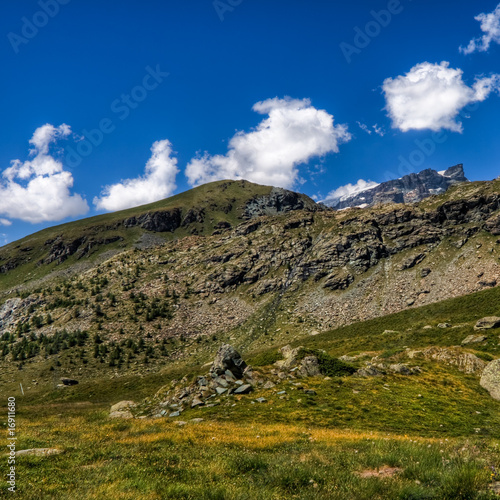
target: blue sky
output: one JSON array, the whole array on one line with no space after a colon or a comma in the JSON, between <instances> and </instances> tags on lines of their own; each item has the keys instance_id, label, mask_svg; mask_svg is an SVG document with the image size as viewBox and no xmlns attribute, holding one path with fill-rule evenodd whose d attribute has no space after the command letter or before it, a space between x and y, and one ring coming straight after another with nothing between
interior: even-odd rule
<instances>
[{"instance_id":1,"label":"blue sky","mask_svg":"<svg viewBox=\"0 0 500 500\"><path fill-rule=\"evenodd\" d=\"M500 175L500 143L498 139L500 108L500 42L498 1L362 0L349 2L283 0L220 0L99 2L94 0L12 0L4 2L0 25L0 55L3 67L0 97L0 245L54 224L159 199L214 179L229 177L286 186L322 200L336 188L363 180L378 182L427 168L441 170L462 162L470 180L490 179Z\"/></svg>"}]
</instances>

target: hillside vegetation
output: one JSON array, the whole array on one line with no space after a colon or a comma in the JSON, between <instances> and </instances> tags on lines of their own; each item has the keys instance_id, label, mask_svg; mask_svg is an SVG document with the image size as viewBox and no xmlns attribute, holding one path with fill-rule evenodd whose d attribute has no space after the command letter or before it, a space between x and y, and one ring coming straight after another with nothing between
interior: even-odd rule
<instances>
[{"instance_id":1,"label":"hillside vegetation","mask_svg":"<svg viewBox=\"0 0 500 500\"><path fill-rule=\"evenodd\" d=\"M476 322L485 316L500 316L500 245L500 182L463 184L417 205L392 205L332 212L299 195L243 182L214 183L157 204L53 228L0 249L0 393L17 397L18 449L53 448L60 454L19 456L18 498L32 498L339 499L493 499L500 463L500 404L479 383L484 366L500 357L499 330L475 331ZM225 343L234 346L253 370L253 388L245 393L207 391L201 404L172 403L206 376L217 350ZM109 419L110 406L122 400L134 401L133 419ZM66 243L83 239L74 252L46 263L56 247L52 237ZM299 375L306 358L317 358L320 370L311 375ZM117 230L123 239L95 245L95 252L82 253L87 242L110 239ZM279 368L290 351L298 353L292 365ZM179 227L166 226L179 206ZM77 385L63 385L64 377L79 381ZM142 226L155 223L155 231Z\"/></svg>"}]
</instances>

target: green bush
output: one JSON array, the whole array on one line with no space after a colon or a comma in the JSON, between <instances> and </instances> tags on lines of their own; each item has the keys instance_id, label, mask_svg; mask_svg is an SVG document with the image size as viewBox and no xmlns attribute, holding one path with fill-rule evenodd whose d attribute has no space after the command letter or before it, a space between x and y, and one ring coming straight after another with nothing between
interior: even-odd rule
<instances>
[{"instance_id":1,"label":"green bush","mask_svg":"<svg viewBox=\"0 0 500 500\"><path fill-rule=\"evenodd\" d=\"M338 377L353 374L357 369L353 366L338 359L322 351L313 349L301 349L298 354L297 358L298 362L308 356L314 356L318 357L319 369L323 376Z\"/></svg>"},{"instance_id":2,"label":"green bush","mask_svg":"<svg viewBox=\"0 0 500 500\"><path fill-rule=\"evenodd\" d=\"M487 362L489 362L495 359L494 357L487 353L481 352L476 352L476 356L481 359Z\"/></svg>"}]
</instances>

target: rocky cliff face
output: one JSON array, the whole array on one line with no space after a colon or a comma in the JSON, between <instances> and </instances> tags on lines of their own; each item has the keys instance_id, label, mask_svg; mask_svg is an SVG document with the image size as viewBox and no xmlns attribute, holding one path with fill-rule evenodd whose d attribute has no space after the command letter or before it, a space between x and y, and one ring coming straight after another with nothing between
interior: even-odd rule
<instances>
[{"instance_id":1,"label":"rocky cliff face","mask_svg":"<svg viewBox=\"0 0 500 500\"><path fill-rule=\"evenodd\" d=\"M359 206L364 207L384 203L410 203L417 202L432 195L444 193L451 185L468 181L464 174L463 164L459 164L440 172L430 169L422 171L417 174L413 173L398 179L382 183L375 187L352 195L338 199L325 200L324 204L335 209L341 209Z\"/></svg>"},{"instance_id":2,"label":"rocky cliff face","mask_svg":"<svg viewBox=\"0 0 500 500\"><path fill-rule=\"evenodd\" d=\"M53 263L61 264L70 259L74 261L87 257L91 254L113 251L113 243L120 243L118 250L114 244L114 250L120 251L132 245L142 247L155 246L164 242L166 236L169 239L185 236L186 234L203 235L222 232L246 220L254 219L264 215L277 215L298 210L316 211L322 208L307 196L284 189L258 185L245 181L221 181L207 184L163 201L146 206L88 219L88 225L78 223L78 228L72 223L46 230L0 248L0 276L10 273L15 270L22 274L22 267L36 261L39 276L43 276L43 268ZM150 233L160 233L156 238ZM0 280L0 291L3 284ZM153 242L148 246L147 241Z\"/></svg>"}]
</instances>

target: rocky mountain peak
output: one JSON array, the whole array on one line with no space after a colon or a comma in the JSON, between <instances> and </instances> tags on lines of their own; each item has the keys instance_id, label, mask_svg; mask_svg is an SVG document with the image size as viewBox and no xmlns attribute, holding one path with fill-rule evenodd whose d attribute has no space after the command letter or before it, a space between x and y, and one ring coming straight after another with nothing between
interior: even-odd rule
<instances>
[{"instance_id":1,"label":"rocky mountain peak","mask_svg":"<svg viewBox=\"0 0 500 500\"><path fill-rule=\"evenodd\" d=\"M463 182L469 182L464 173L463 164L458 164L442 171L438 171L431 169L427 169L417 173L413 173L406 175L401 178L384 182L372 188L347 196L340 198L325 199L324 204L335 209L341 209L359 206L363 207L387 203L412 203L417 202L432 195L444 193L451 185Z\"/></svg>"}]
</instances>

